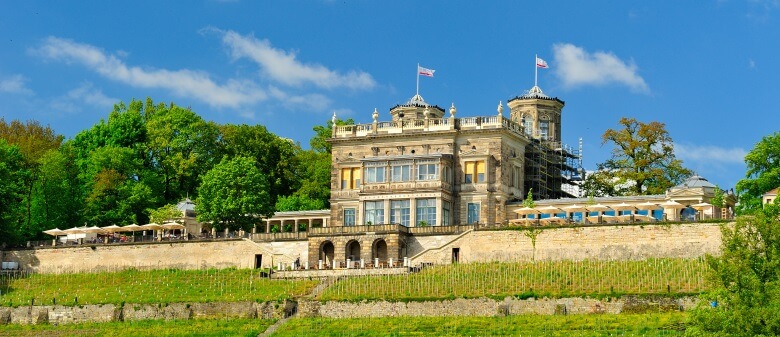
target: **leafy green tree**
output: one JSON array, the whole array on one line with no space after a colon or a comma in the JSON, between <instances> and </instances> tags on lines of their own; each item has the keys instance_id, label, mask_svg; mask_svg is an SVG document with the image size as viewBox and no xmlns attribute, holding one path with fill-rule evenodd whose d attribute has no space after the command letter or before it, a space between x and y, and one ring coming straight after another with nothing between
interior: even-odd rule
<instances>
[{"instance_id":1,"label":"leafy green tree","mask_svg":"<svg viewBox=\"0 0 780 337\"><path fill-rule=\"evenodd\" d=\"M279 137L268 131L263 125L234 125L228 124L221 127L222 141L224 147L223 151L230 158L241 156L252 158L260 171L267 177L269 185L269 192L272 203L275 203L278 197L292 194L300 186L300 182L295 173L299 163L297 153L301 151L300 147L291 140Z\"/></svg>"},{"instance_id":2,"label":"leafy green tree","mask_svg":"<svg viewBox=\"0 0 780 337\"><path fill-rule=\"evenodd\" d=\"M331 157L330 153L324 152L318 152L311 150L305 150L299 152L297 156L299 165L296 176L300 186L294 195L301 198L317 201L318 208L310 208L313 209L321 209L329 207L331 176Z\"/></svg>"},{"instance_id":3,"label":"leafy green tree","mask_svg":"<svg viewBox=\"0 0 780 337\"><path fill-rule=\"evenodd\" d=\"M196 208L198 220L203 222L212 221L217 229L227 228L249 230L260 216L267 216L272 214L274 208L270 197L268 180L259 170L252 159L247 157L236 157L232 159L225 158L211 170L204 175L198 191L198 198L196 202Z\"/></svg>"},{"instance_id":4,"label":"leafy green tree","mask_svg":"<svg viewBox=\"0 0 780 337\"><path fill-rule=\"evenodd\" d=\"M749 212L761 208L761 198L763 194L774 188L780 187L780 131L771 135L763 137L745 157L745 162L747 166L746 177L737 183L736 188L739 198L740 212Z\"/></svg>"},{"instance_id":5,"label":"leafy green tree","mask_svg":"<svg viewBox=\"0 0 780 337\"><path fill-rule=\"evenodd\" d=\"M701 307L691 313L691 324L685 333L690 336L709 335L732 336L780 336L780 259L780 208L776 202L756 211L751 215L738 216L735 224L722 226L722 244L721 255L717 257L708 257L708 262L713 272L711 278L716 289L706 296L708 300L717 303L715 307Z\"/></svg>"},{"instance_id":6,"label":"leafy green tree","mask_svg":"<svg viewBox=\"0 0 780 337\"><path fill-rule=\"evenodd\" d=\"M92 152L88 159L88 164L86 169L82 174L86 183L85 219L89 224L103 226L115 224L142 223L147 220L146 210L155 205L157 199L154 195L151 188L138 178L142 167L141 160L135 157L132 149L124 147L104 146Z\"/></svg>"},{"instance_id":7,"label":"leafy green tree","mask_svg":"<svg viewBox=\"0 0 780 337\"><path fill-rule=\"evenodd\" d=\"M23 205L24 222L22 224L20 229L23 236L28 237L34 237L40 234L40 224L33 223L32 208L33 202L33 193L36 184L41 176L39 169L41 158L48 152L59 148L64 137L55 133L49 126L43 126L36 121L27 121L26 123L16 120L6 123L4 119L0 118L0 138L4 139L10 144L17 145L24 159L22 163L28 174L25 175L24 186L25 191Z\"/></svg>"},{"instance_id":8,"label":"leafy green tree","mask_svg":"<svg viewBox=\"0 0 780 337\"><path fill-rule=\"evenodd\" d=\"M523 201L523 203L522 203L524 207L531 208L535 207L535 204L533 198L532 188L529 188L529 189L528 193L526 197Z\"/></svg>"},{"instance_id":9,"label":"leafy green tree","mask_svg":"<svg viewBox=\"0 0 780 337\"><path fill-rule=\"evenodd\" d=\"M160 208L148 210L150 222L161 224L165 222L177 219L182 217L182 211L177 208L176 204L168 204L160 207Z\"/></svg>"},{"instance_id":10,"label":"leafy green tree","mask_svg":"<svg viewBox=\"0 0 780 337\"><path fill-rule=\"evenodd\" d=\"M616 195L636 195L659 194L681 182L693 173L688 169L683 167L681 161L675 157L673 150L673 142L663 123L656 122L644 123L632 118L623 118L618 122L623 128L606 130L602 137L602 144L613 143L612 157L603 163L598 164L598 170L591 175L591 183L589 192L599 195L611 194Z\"/></svg>"},{"instance_id":11,"label":"leafy green tree","mask_svg":"<svg viewBox=\"0 0 780 337\"><path fill-rule=\"evenodd\" d=\"M40 231L57 227L63 229L71 227L77 224L83 223L82 214L84 195L74 154L70 146L66 144L61 147L59 151L50 151L40 159L40 177L33 192L32 217L32 223L38 225L38 236Z\"/></svg>"},{"instance_id":12,"label":"leafy green tree","mask_svg":"<svg viewBox=\"0 0 780 337\"><path fill-rule=\"evenodd\" d=\"M207 122L190 110L172 104L168 106L159 105L147 113L146 118L147 147L150 153L151 162L160 176L161 194L165 202L170 203L180 200L186 196L196 194L200 176L210 170L221 157L218 145L219 131L217 125L211 122Z\"/></svg>"},{"instance_id":13,"label":"leafy green tree","mask_svg":"<svg viewBox=\"0 0 780 337\"><path fill-rule=\"evenodd\" d=\"M21 224L25 221L22 206L25 193L25 181L28 173L24 166L24 158L19 148L13 145L9 145L4 139L0 139L0 247L16 244L24 239L20 233Z\"/></svg>"},{"instance_id":14,"label":"leafy green tree","mask_svg":"<svg viewBox=\"0 0 780 337\"><path fill-rule=\"evenodd\" d=\"M320 200L315 199L311 199L305 196L292 195L292 196L283 197L279 197L276 203L275 207L276 211L290 211L313 210L320 210L325 208L325 204Z\"/></svg>"}]
</instances>

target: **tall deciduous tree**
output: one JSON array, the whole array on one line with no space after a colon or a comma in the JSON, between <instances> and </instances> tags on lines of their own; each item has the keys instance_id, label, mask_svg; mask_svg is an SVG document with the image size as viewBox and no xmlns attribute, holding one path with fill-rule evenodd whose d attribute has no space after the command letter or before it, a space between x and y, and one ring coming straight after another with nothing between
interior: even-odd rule
<instances>
[{"instance_id":1,"label":"tall deciduous tree","mask_svg":"<svg viewBox=\"0 0 780 337\"><path fill-rule=\"evenodd\" d=\"M740 212L749 212L761 208L761 198L763 194L774 188L780 187L780 131L771 135L763 137L745 157L745 162L747 166L746 177L738 182L736 186L739 197Z\"/></svg>"},{"instance_id":2,"label":"tall deciduous tree","mask_svg":"<svg viewBox=\"0 0 780 337\"><path fill-rule=\"evenodd\" d=\"M40 170L40 161L43 156L50 151L58 149L62 142L64 136L56 134L49 126L43 126L36 121L27 121L26 123L16 120L6 123L4 119L0 118L0 138L4 139L10 144L17 145L23 157L23 164L28 174L25 175L24 188L24 221L21 226L22 232L35 236L39 231L40 224L33 223L32 208L33 202L33 192L36 184L41 177Z\"/></svg>"},{"instance_id":3,"label":"tall deciduous tree","mask_svg":"<svg viewBox=\"0 0 780 337\"><path fill-rule=\"evenodd\" d=\"M711 278L715 289L708 295L709 301L717 303L714 308L710 306L697 309L691 314L691 323L685 335L698 336L780 336L780 259L780 215L778 204L774 203L755 210L752 215L738 217L735 224L722 226L722 247L720 257L707 257L712 273Z\"/></svg>"},{"instance_id":4,"label":"tall deciduous tree","mask_svg":"<svg viewBox=\"0 0 780 337\"><path fill-rule=\"evenodd\" d=\"M211 221L217 229L227 228L234 229L250 229L260 216L267 216L272 214L274 206L271 202L268 179L260 172L251 158L245 157L236 157L232 159L225 158L211 170L204 175L198 191L198 197L196 204L197 217L199 221Z\"/></svg>"},{"instance_id":5,"label":"tall deciduous tree","mask_svg":"<svg viewBox=\"0 0 780 337\"><path fill-rule=\"evenodd\" d=\"M18 147L14 145L9 145L5 140L0 138L0 247L14 244L24 239L19 230L20 226L23 221L22 203L24 198L25 189L24 185L26 179L27 171L24 167L24 159Z\"/></svg>"},{"instance_id":6,"label":"tall deciduous tree","mask_svg":"<svg viewBox=\"0 0 780 337\"><path fill-rule=\"evenodd\" d=\"M146 133L148 138L147 143L153 165L162 178L161 183L163 189L161 193L165 202L170 203L176 202L188 195L194 195L197 190L200 176L212 168L215 163L221 158L218 147L219 130L216 124L205 121L191 110L171 104L169 107L157 106L153 112L147 113Z\"/></svg>"},{"instance_id":7,"label":"tall deciduous tree","mask_svg":"<svg viewBox=\"0 0 780 337\"><path fill-rule=\"evenodd\" d=\"M642 123L633 118L621 118L619 124L623 127L619 129L609 129L602 135L602 144L613 143L612 157L603 163L598 164L598 171L590 175L586 184L589 188L588 192L597 195L611 194L618 195L634 195L661 194L667 189L676 185L693 173L688 169L683 167L681 161L675 157L673 150L673 142L663 123L658 122Z\"/></svg>"},{"instance_id":8,"label":"tall deciduous tree","mask_svg":"<svg viewBox=\"0 0 780 337\"><path fill-rule=\"evenodd\" d=\"M222 140L225 154L230 158L240 156L252 158L256 166L268 179L271 202L275 203L278 197L289 195L297 190L301 183L294 174L299 162L297 153L301 151L300 147L291 140L279 137L268 131L263 125L234 125L229 124L221 126ZM300 163L307 166L309 163Z\"/></svg>"}]
</instances>

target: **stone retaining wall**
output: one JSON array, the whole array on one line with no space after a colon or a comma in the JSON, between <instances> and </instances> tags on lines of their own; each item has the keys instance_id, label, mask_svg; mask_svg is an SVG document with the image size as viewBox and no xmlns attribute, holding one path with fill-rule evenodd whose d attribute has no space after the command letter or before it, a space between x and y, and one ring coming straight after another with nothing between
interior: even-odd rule
<instances>
[{"instance_id":1,"label":"stone retaining wall","mask_svg":"<svg viewBox=\"0 0 780 337\"><path fill-rule=\"evenodd\" d=\"M402 268L379 268L357 269L328 269L318 270L314 269L289 271L276 271L272 274L272 278L278 279L295 278L323 278L330 277L353 276L380 275L394 275L407 274L408 268L404 267Z\"/></svg>"},{"instance_id":2,"label":"stone retaining wall","mask_svg":"<svg viewBox=\"0 0 780 337\"><path fill-rule=\"evenodd\" d=\"M604 314L637 313L667 311L682 311L692 309L696 304L696 299L688 297L678 299L661 297L627 297L602 300L585 298L535 299L522 300L511 298L496 300L484 298L476 299L459 299L438 301L410 302L367 301L359 302L341 302L331 301L322 303L315 301L299 301L298 315L306 317L343 318L393 317L409 316L418 317L449 316L497 316L531 314L545 315L566 314Z\"/></svg>"},{"instance_id":3,"label":"stone retaining wall","mask_svg":"<svg viewBox=\"0 0 780 337\"><path fill-rule=\"evenodd\" d=\"M39 324L43 323L60 324L95 322L153 320L183 320L205 318L248 318L279 319L285 317L285 310L290 311L296 302L286 303L268 302L264 303L246 302L216 302L214 303L173 303L164 305L158 304L127 304L120 306L111 304L99 305L67 306L28 306L12 308L8 307L0 307L0 324Z\"/></svg>"},{"instance_id":4,"label":"stone retaining wall","mask_svg":"<svg viewBox=\"0 0 780 337\"><path fill-rule=\"evenodd\" d=\"M68 306L29 306L12 308L0 306L0 324L61 324L91 322L154 320L183 320L203 318L244 318L281 319L297 311L300 317L347 318L392 317L479 316L485 317L530 314L544 315L644 313L649 312L691 310L696 304L696 299L691 297L678 298L625 296L606 300L585 298L533 299L522 300L511 298L496 300L484 298L417 302L395 302L379 301L347 302L302 300L298 302L290 301L283 303L226 302L210 303L176 303L164 305L150 304L100 305Z\"/></svg>"}]
</instances>

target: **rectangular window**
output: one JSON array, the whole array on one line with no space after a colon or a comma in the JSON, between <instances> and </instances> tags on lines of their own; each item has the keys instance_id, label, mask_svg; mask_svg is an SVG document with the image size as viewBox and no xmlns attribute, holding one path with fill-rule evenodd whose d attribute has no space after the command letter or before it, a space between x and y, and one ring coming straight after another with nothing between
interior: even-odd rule
<instances>
[{"instance_id":1,"label":"rectangular window","mask_svg":"<svg viewBox=\"0 0 780 337\"><path fill-rule=\"evenodd\" d=\"M365 179L366 183L380 183L385 182L385 167L365 167Z\"/></svg>"},{"instance_id":2,"label":"rectangular window","mask_svg":"<svg viewBox=\"0 0 780 337\"><path fill-rule=\"evenodd\" d=\"M421 164L417 166L417 180L438 180L438 164Z\"/></svg>"},{"instance_id":3,"label":"rectangular window","mask_svg":"<svg viewBox=\"0 0 780 337\"><path fill-rule=\"evenodd\" d=\"M436 225L436 199L416 199L416 222L417 226L432 226Z\"/></svg>"},{"instance_id":4,"label":"rectangular window","mask_svg":"<svg viewBox=\"0 0 780 337\"><path fill-rule=\"evenodd\" d=\"M381 200L377 201L365 201L365 213L364 220L366 225L375 225L384 223L384 201Z\"/></svg>"},{"instance_id":5,"label":"rectangular window","mask_svg":"<svg viewBox=\"0 0 780 337\"><path fill-rule=\"evenodd\" d=\"M343 212L344 214L344 221L343 225L346 226L355 226L356 219L355 217L356 213L354 208L345 208Z\"/></svg>"},{"instance_id":6,"label":"rectangular window","mask_svg":"<svg viewBox=\"0 0 780 337\"><path fill-rule=\"evenodd\" d=\"M465 177L464 182L467 183L472 183L473 181L474 174L475 168L475 162L465 162L464 169Z\"/></svg>"},{"instance_id":7,"label":"rectangular window","mask_svg":"<svg viewBox=\"0 0 780 337\"><path fill-rule=\"evenodd\" d=\"M442 225L444 226L448 226L451 224L450 221L450 203L448 202L443 202L442 205Z\"/></svg>"},{"instance_id":8,"label":"rectangular window","mask_svg":"<svg viewBox=\"0 0 780 337\"><path fill-rule=\"evenodd\" d=\"M391 168L391 181L398 182L411 181L411 165L392 165Z\"/></svg>"},{"instance_id":9,"label":"rectangular window","mask_svg":"<svg viewBox=\"0 0 780 337\"><path fill-rule=\"evenodd\" d=\"M410 223L410 200L392 200L390 208L390 223L395 224L400 224L404 226L409 227Z\"/></svg>"},{"instance_id":10,"label":"rectangular window","mask_svg":"<svg viewBox=\"0 0 780 337\"><path fill-rule=\"evenodd\" d=\"M470 224L479 223L480 219L480 204L478 203L468 203L467 206L467 223Z\"/></svg>"},{"instance_id":11,"label":"rectangular window","mask_svg":"<svg viewBox=\"0 0 780 337\"><path fill-rule=\"evenodd\" d=\"M464 180L465 183L482 183L486 181L486 172L485 161L468 161L464 163L464 171L465 175Z\"/></svg>"},{"instance_id":12,"label":"rectangular window","mask_svg":"<svg viewBox=\"0 0 780 337\"><path fill-rule=\"evenodd\" d=\"M540 138L542 139L546 139L548 138L549 130L549 122L547 121L540 121L539 124L539 130Z\"/></svg>"},{"instance_id":13,"label":"rectangular window","mask_svg":"<svg viewBox=\"0 0 780 337\"><path fill-rule=\"evenodd\" d=\"M361 169L358 167L351 168L342 168L341 173L341 189L356 189L360 187L360 181Z\"/></svg>"}]
</instances>

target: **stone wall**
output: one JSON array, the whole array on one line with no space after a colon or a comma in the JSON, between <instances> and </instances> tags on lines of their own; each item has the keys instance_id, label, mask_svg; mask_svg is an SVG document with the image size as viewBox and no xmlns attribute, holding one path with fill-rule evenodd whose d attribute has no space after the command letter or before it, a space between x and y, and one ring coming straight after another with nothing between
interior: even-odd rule
<instances>
[{"instance_id":1,"label":"stone wall","mask_svg":"<svg viewBox=\"0 0 780 337\"><path fill-rule=\"evenodd\" d=\"M257 243L246 240L231 240L201 242L197 241L186 241L166 243L66 246L52 248L13 250L4 252L3 260L19 262L21 268L38 272L47 273L93 271L132 267L141 269L148 268L167 268L190 269L213 268L253 268L256 254L263 254L262 267L270 267L272 263L281 262L288 264L299 256L305 259L306 241L267 243ZM293 255L294 250L302 253Z\"/></svg>"},{"instance_id":2,"label":"stone wall","mask_svg":"<svg viewBox=\"0 0 780 337\"><path fill-rule=\"evenodd\" d=\"M127 304L119 306L113 304L73 306L48 306L0 307L0 324L62 324L92 322L155 320L182 320L208 318L281 319L296 312L303 317L345 318L394 317L479 316L485 317L528 314L547 315L576 314L601 314L640 313L666 311L683 311L692 309L696 304L696 298L636 297L626 296L604 300L585 298L535 299L522 300L511 298L500 300L483 298L417 302L392 302L382 301L346 302L302 300L298 302L288 301L284 303L268 302L264 303L244 302L147 304Z\"/></svg>"},{"instance_id":3,"label":"stone wall","mask_svg":"<svg viewBox=\"0 0 780 337\"><path fill-rule=\"evenodd\" d=\"M125 304L121 306L111 304L97 305L67 306L26 306L13 308L7 307L0 307L0 324L61 324L95 322L153 320L181 320L207 318L246 318L278 319L283 318L291 312L286 312L295 302L285 303L268 302L264 303L246 302L217 302L213 303L182 303L160 304Z\"/></svg>"},{"instance_id":4,"label":"stone wall","mask_svg":"<svg viewBox=\"0 0 780 337\"><path fill-rule=\"evenodd\" d=\"M476 230L457 235L422 235L402 237L407 256L412 257L412 264L426 263L451 264L453 248L459 248L459 262L551 260L636 260L650 258L694 258L709 254L718 254L722 242L719 224L675 224L671 225L620 225L541 229L537 234L535 248L526 230ZM253 269L256 255L262 255L262 267L276 266L280 261L287 267L299 257L302 266L311 258L311 251L318 252L308 241L255 242L237 239L224 241L156 243L144 244L67 246L51 248L3 251L3 260L19 262L21 268L46 273L88 271L128 267L143 268L175 268L186 269L240 267ZM362 240L360 255L370 257L373 241ZM388 240L388 255L397 250L395 240ZM335 251L343 261L345 242ZM310 262L310 266L316 266L316 260ZM371 239L375 236L367 236L363 239ZM369 257L365 263L373 262Z\"/></svg>"},{"instance_id":5,"label":"stone wall","mask_svg":"<svg viewBox=\"0 0 780 337\"><path fill-rule=\"evenodd\" d=\"M331 301L322 303L314 301L299 301L298 315L305 317L343 318L392 317L477 316L485 317L528 314L550 315L561 314L598 314L607 313L612 314L691 310L696 304L695 298L635 297L628 296L602 300L589 298L529 299L522 300L511 298L496 300L484 298L476 299L459 299L438 301L410 302L367 301L359 302L339 302Z\"/></svg>"},{"instance_id":6,"label":"stone wall","mask_svg":"<svg viewBox=\"0 0 780 337\"><path fill-rule=\"evenodd\" d=\"M459 262L515 261L542 260L638 260L650 258L694 258L710 254L719 254L721 239L720 225L716 224L674 224L672 225L656 225L594 226L570 228L547 228L537 232L535 248L527 231L517 230L499 230L493 231L481 230L469 232L453 241L454 236L415 237L415 252L413 264L428 262L439 264L451 263L453 248L459 248ZM446 245L435 247L438 242L450 242Z\"/></svg>"}]
</instances>

